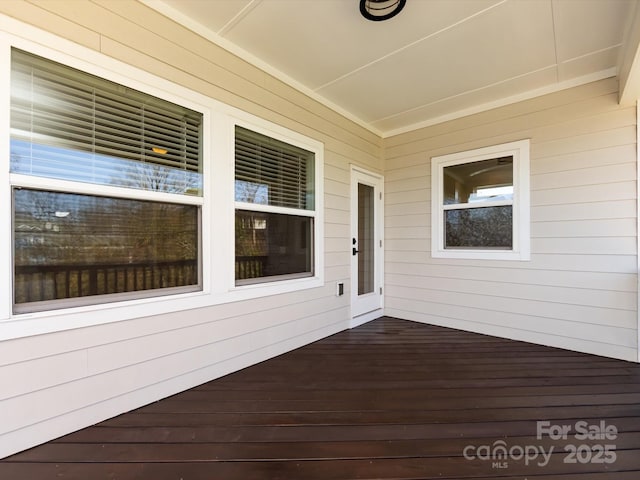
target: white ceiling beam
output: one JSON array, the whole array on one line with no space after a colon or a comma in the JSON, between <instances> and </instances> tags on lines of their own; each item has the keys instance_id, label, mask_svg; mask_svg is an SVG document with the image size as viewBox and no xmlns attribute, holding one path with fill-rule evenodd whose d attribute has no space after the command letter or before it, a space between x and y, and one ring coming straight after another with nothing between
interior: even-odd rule
<instances>
[{"instance_id":1,"label":"white ceiling beam","mask_svg":"<svg viewBox=\"0 0 640 480\"><path fill-rule=\"evenodd\" d=\"M628 105L635 104L640 98L640 7L636 4L632 17L630 26L627 33L627 37L624 43L624 48L619 66L619 103L622 105Z\"/></svg>"}]
</instances>

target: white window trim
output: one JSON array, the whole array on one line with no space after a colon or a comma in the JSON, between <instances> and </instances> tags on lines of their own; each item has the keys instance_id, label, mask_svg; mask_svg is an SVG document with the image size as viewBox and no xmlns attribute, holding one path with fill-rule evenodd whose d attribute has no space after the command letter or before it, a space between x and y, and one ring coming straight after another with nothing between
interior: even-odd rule
<instances>
[{"instance_id":1,"label":"white window trim","mask_svg":"<svg viewBox=\"0 0 640 480\"><path fill-rule=\"evenodd\" d=\"M431 157L431 199L432 203L431 242L431 253L434 258L476 259L499 260L513 260L526 261L530 260L530 152L530 139L526 139L513 142L439 156ZM479 249L445 249L444 244L444 211L443 172L445 167L489 159L511 155L514 159L513 166L513 179L514 189L513 202L491 202L491 205L513 205L513 248L509 250ZM468 208L487 206L483 202Z\"/></svg>"},{"instance_id":2,"label":"white window trim","mask_svg":"<svg viewBox=\"0 0 640 480\"><path fill-rule=\"evenodd\" d=\"M37 312L16 314L12 312L13 297L12 235L0 235L0 340L16 338L206 307L220 304L320 287L324 285L323 151L325 146L320 142L137 68L19 21L0 15L0 124L9 125L11 48L14 47L131 87L203 113L203 197L181 200L202 205L202 291ZM235 209L234 186L234 129L237 124L315 152L315 185L314 276L236 287L234 271L234 221ZM11 203L11 181L55 190L80 191L85 188L62 180L11 175L9 171L10 132L6 128L0 134L0 151L5 152L0 169L0 229L10 233L12 226ZM130 192L120 191L119 187L91 185L87 192L131 197ZM166 194L166 200L172 200L171 194Z\"/></svg>"},{"instance_id":3,"label":"white window trim","mask_svg":"<svg viewBox=\"0 0 640 480\"><path fill-rule=\"evenodd\" d=\"M232 199L229 220L232 225L231 231L235 231L235 212L236 208L242 209L244 204L248 210L314 217L314 259L314 275L300 278L288 278L284 275L282 280L270 280L266 278L262 281L240 285L236 285L235 272L235 235L230 236L228 248L231 253L228 257L227 271L229 272L228 283L229 296L241 300L255 297L255 292L261 292L265 295L271 295L289 292L305 287L310 288L322 286L324 282L324 219L323 191L324 165L323 144L285 128L246 114L235 116L229 125L233 142L231 146L231 178L230 185L235 186L235 127L238 126L314 153L314 210L306 210L255 204L247 204L235 201L235 188L230 194Z\"/></svg>"}]
</instances>

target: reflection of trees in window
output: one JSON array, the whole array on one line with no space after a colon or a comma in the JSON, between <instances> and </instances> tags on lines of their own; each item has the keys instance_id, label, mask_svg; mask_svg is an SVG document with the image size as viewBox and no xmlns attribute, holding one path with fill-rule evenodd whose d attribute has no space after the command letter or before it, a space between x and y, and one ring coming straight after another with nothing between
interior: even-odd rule
<instances>
[{"instance_id":1,"label":"reflection of trees in window","mask_svg":"<svg viewBox=\"0 0 640 480\"><path fill-rule=\"evenodd\" d=\"M245 181L236 179L235 184L235 197L236 201L250 203L267 205L269 203L268 196L269 189L267 184L257 183L258 182Z\"/></svg>"},{"instance_id":2,"label":"reflection of trees in window","mask_svg":"<svg viewBox=\"0 0 640 480\"><path fill-rule=\"evenodd\" d=\"M178 291L194 291L200 283L200 209L203 193L201 142L203 113L17 49L11 49L11 113L10 170L18 180L24 175L46 177L54 187L59 179L61 192L33 190L16 180L13 191L14 219L15 311L34 311L50 307L23 305L30 302L174 287L197 286ZM100 184L99 195L73 193L74 186L86 193L88 184Z\"/></svg>"},{"instance_id":3,"label":"reflection of trees in window","mask_svg":"<svg viewBox=\"0 0 640 480\"><path fill-rule=\"evenodd\" d=\"M236 210L235 228L236 232L236 279L240 280L290 274L312 274L313 244L312 240L313 228L313 219L309 217L250 211Z\"/></svg>"},{"instance_id":4,"label":"reflection of trees in window","mask_svg":"<svg viewBox=\"0 0 640 480\"><path fill-rule=\"evenodd\" d=\"M122 182L125 186L142 190L151 191L180 194L198 194L201 188L201 179L199 174L195 174L191 172L168 167L152 163L147 163L133 162L127 169Z\"/></svg>"},{"instance_id":5,"label":"reflection of trees in window","mask_svg":"<svg viewBox=\"0 0 640 480\"><path fill-rule=\"evenodd\" d=\"M315 153L236 125L235 136L235 195L236 205L235 234L236 280L246 282L255 279L288 275L313 276L313 244L315 196ZM294 215L295 209L309 215Z\"/></svg>"},{"instance_id":6,"label":"reflection of trees in window","mask_svg":"<svg viewBox=\"0 0 640 480\"><path fill-rule=\"evenodd\" d=\"M236 215L235 223L236 255L241 256L263 256L267 255L268 249L266 233L267 231L267 214L259 212L242 212L242 214Z\"/></svg>"},{"instance_id":7,"label":"reflection of trees in window","mask_svg":"<svg viewBox=\"0 0 640 480\"><path fill-rule=\"evenodd\" d=\"M500 206L453 210L445 211L445 245L449 248L461 248L478 247L502 249L511 249L513 233L512 222L512 206Z\"/></svg>"},{"instance_id":8,"label":"reflection of trees in window","mask_svg":"<svg viewBox=\"0 0 640 480\"><path fill-rule=\"evenodd\" d=\"M164 165L158 163L137 161L62 148L32 143L17 139L11 139L11 171L17 173L93 183L127 187L140 190L193 195L200 195L202 188L202 174L187 169Z\"/></svg>"},{"instance_id":9,"label":"reflection of trees in window","mask_svg":"<svg viewBox=\"0 0 640 480\"><path fill-rule=\"evenodd\" d=\"M189 259L196 260L198 247L197 240L198 226L197 207L164 203L20 189L15 191L14 199L15 205L16 265L50 264L139 263L144 262L151 263Z\"/></svg>"},{"instance_id":10,"label":"reflection of trees in window","mask_svg":"<svg viewBox=\"0 0 640 480\"><path fill-rule=\"evenodd\" d=\"M202 192L201 132L203 114L196 111L64 65L13 48L12 52L11 105L11 132L12 172L92 183L123 186L199 196ZM128 182L135 177L135 183Z\"/></svg>"},{"instance_id":11,"label":"reflection of trees in window","mask_svg":"<svg viewBox=\"0 0 640 480\"><path fill-rule=\"evenodd\" d=\"M16 277L15 292L17 304L42 300L192 285L198 284L198 246L199 215L197 206L21 189L14 190L15 217L14 242Z\"/></svg>"}]
</instances>

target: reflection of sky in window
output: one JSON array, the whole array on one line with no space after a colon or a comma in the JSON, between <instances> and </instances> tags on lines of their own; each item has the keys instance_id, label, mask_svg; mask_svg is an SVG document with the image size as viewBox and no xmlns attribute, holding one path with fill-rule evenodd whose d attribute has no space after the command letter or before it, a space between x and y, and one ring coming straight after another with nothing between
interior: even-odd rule
<instances>
[{"instance_id":1,"label":"reflection of sky in window","mask_svg":"<svg viewBox=\"0 0 640 480\"><path fill-rule=\"evenodd\" d=\"M470 195L469 202L494 201L513 200L514 189L513 185L508 185L504 186L496 186L478 187L475 193Z\"/></svg>"},{"instance_id":2,"label":"reflection of sky in window","mask_svg":"<svg viewBox=\"0 0 640 480\"><path fill-rule=\"evenodd\" d=\"M11 138L11 172L22 174L97 184L119 186L172 193L202 195L202 174L196 172L168 167L161 164L124 159L85 151L39 144L13 138Z\"/></svg>"},{"instance_id":3,"label":"reflection of sky in window","mask_svg":"<svg viewBox=\"0 0 640 480\"><path fill-rule=\"evenodd\" d=\"M235 179L235 200L239 202L244 202L257 204L268 205L268 185Z\"/></svg>"}]
</instances>

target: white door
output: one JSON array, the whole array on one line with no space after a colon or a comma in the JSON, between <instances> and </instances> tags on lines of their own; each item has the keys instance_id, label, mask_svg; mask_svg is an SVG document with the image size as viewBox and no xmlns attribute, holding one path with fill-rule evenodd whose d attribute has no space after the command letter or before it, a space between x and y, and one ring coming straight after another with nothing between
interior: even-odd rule
<instances>
[{"instance_id":1,"label":"white door","mask_svg":"<svg viewBox=\"0 0 640 480\"><path fill-rule=\"evenodd\" d=\"M351 240L350 244L351 266L351 294L352 318L369 315L364 322L381 315L381 310L383 305L382 278L383 253L382 236L383 202L382 198L383 180L381 176L353 167L351 171Z\"/></svg>"}]
</instances>

